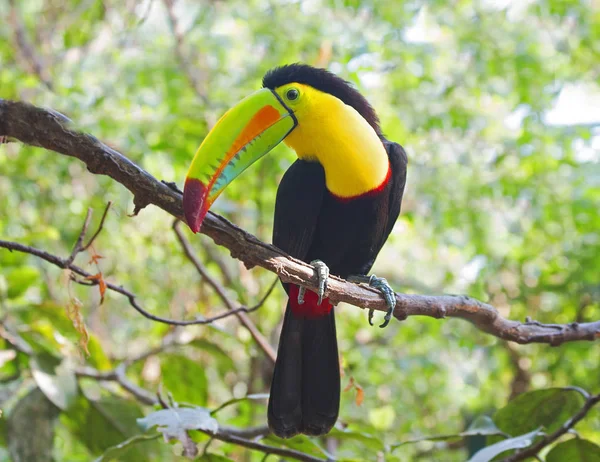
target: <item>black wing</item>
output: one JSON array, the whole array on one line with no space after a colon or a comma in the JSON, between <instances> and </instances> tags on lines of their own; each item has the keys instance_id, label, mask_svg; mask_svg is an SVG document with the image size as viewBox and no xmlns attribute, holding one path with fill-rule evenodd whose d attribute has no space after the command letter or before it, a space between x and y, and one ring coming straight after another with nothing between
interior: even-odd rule
<instances>
[{"instance_id":1,"label":"black wing","mask_svg":"<svg viewBox=\"0 0 600 462\"><path fill-rule=\"evenodd\" d=\"M392 174L392 184L390 190L389 204L388 221L384 240L386 240L392 230L400 212L404 189L406 183L408 159L406 153L400 144L386 140L382 141L389 157Z\"/></svg>"},{"instance_id":2,"label":"black wing","mask_svg":"<svg viewBox=\"0 0 600 462\"><path fill-rule=\"evenodd\" d=\"M284 175L278 188L275 207L273 234L273 244L293 257L304 260L312 243L325 191L325 174L322 166L317 162L309 162L301 160L296 160Z\"/></svg>"}]
</instances>

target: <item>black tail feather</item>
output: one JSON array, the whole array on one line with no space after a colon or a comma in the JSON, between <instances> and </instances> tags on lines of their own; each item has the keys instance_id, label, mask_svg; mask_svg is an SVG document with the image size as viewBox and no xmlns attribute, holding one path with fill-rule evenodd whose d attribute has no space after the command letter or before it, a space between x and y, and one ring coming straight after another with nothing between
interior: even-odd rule
<instances>
[{"instance_id":1,"label":"black tail feather","mask_svg":"<svg viewBox=\"0 0 600 462\"><path fill-rule=\"evenodd\" d=\"M313 319L295 317L288 303L286 310L271 387L268 409L268 425L276 436L288 438L300 433L316 436L328 433L335 423L339 412L340 390L340 377L334 313L333 309L328 315Z\"/></svg>"},{"instance_id":2,"label":"black tail feather","mask_svg":"<svg viewBox=\"0 0 600 462\"><path fill-rule=\"evenodd\" d=\"M333 308L328 315L318 318L305 320L302 344L303 351L302 396L302 433L315 436L322 435L328 433L336 422L338 416L340 399L340 373L334 312Z\"/></svg>"},{"instance_id":3,"label":"black tail feather","mask_svg":"<svg viewBox=\"0 0 600 462\"><path fill-rule=\"evenodd\" d=\"M302 426L301 390L302 383L301 379L302 369L302 334L305 320L294 317L288 303L284 319L272 381L268 409L268 425L275 435L285 438L291 437L301 432Z\"/></svg>"}]
</instances>

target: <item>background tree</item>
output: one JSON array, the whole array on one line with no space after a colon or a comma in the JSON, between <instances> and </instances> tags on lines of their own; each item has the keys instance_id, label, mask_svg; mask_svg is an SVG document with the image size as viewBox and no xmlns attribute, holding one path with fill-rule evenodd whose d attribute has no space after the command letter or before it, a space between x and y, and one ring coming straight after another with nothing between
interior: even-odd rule
<instances>
[{"instance_id":1,"label":"background tree","mask_svg":"<svg viewBox=\"0 0 600 462\"><path fill-rule=\"evenodd\" d=\"M423 294L465 293L494 305L505 318L560 324L597 321L600 296L600 169L598 165L600 146L600 10L596 1L487 2L303 1L299 2L150 0L145 2L0 0L0 98L26 101L66 113L78 130L92 133L159 179L181 183L196 147L222 112L258 86L266 69L296 60L324 66L354 82L379 111L385 135L404 144L411 160L404 211L374 269L399 291ZM279 286L256 312L196 326L176 327L145 319L119 294L102 290L104 282L127 288L146 311L173 319L209 318L241 304L251 308L266 294L275 277L265 269L248 269L206 237L175 230L164 211L148 206L134 219L130 193L116 182L87 172L84 164L42 149L11 143L0 146L0 238L69 258L88 274L77 279L97 286L89 288L70 280L70 273L28 254L0 249L0 409L0 460L89 460L133 436L129 451L108 453L105 460L163 460L175 451L193 453L199 441L199 452L239 460L262 460L265 449L247 450L235 438L267 446L323 459L326 451L341 459L363 459L367 453L391 460L463 460L487 442L468 436L434 442L431 436L460 434L479 415L490 415L500 429L514 438L536 431L540 422L549 436L594 400L552 387L576 386L598 394L599 353L597 343L569 342L557 347L508 344L457 319L412 318L383 330L368 328L365 312L345 305L338 310L338 334L344 372L341 417L344 427L322 442L299 437L285 442L265 434L265 392L268 388L272 351L284 304ZM269 243L276 186L295 155L282 146L226 191L214 210ZM233 399L242 397L214 415L229 442L212 441L203 432L191 431L172 447L153 440L155 429L143 434L135 419L150 414L160 385L165 407L184 402L214 410ZM576 427L583 439L563 443L593 454L600 440L598 410L591 409ZM18 425L23 421L39 424L40 453L26 455L34 427ZM543 390L505 407L507 400L529 390ZM81 232L88 208L94 209L84 236ZM479 433L494 432L479 418ZM102 230L86 248L102 219ZM544 441L535 434L519 441ZM567 460L550 453L545 460Z\"/></svg>"}]
</instances>

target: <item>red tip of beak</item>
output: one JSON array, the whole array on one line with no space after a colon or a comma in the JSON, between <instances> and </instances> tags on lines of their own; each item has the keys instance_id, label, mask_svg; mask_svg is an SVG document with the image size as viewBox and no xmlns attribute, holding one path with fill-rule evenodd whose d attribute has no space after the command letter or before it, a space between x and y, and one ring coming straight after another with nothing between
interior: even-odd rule
<instances>
[{"instance_id":1,"label":"red tip of beak","mask_svg":"<svg viewBox=\"0 0 600 462\"><path fill-rule=\"evenodd\" d=\"M197 179L187 178L184 186L183 203L184 212L187 223L191 230L195 233L199 231L202 223L208 211L209 205L206 200L208 193L208 191L205 185Z\"/></svg>"}]
</instances>

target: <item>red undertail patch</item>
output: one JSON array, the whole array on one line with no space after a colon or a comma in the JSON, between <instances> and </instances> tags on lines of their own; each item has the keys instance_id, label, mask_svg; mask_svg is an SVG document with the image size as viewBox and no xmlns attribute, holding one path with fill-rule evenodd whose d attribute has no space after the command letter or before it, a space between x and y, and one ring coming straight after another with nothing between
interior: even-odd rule
<instances>
[{"instance_id":1,"label":"red undertail patch","mask_svg":"<svg viewBox=\"0 0 600 462\"><path fill-rule=\"evenodd\" d=\"M290 306L294 315L297 317L302 317L310 319L313 318L318 318L327 315L331 310L333 306L329 301L328 298L324 298L321 304L318 306L318 295L310 290L306 291L303 304L299 304L298 301L299 286L295 285L290 285L289 293L290 301Z\"/></svg>"}]
</instances>

